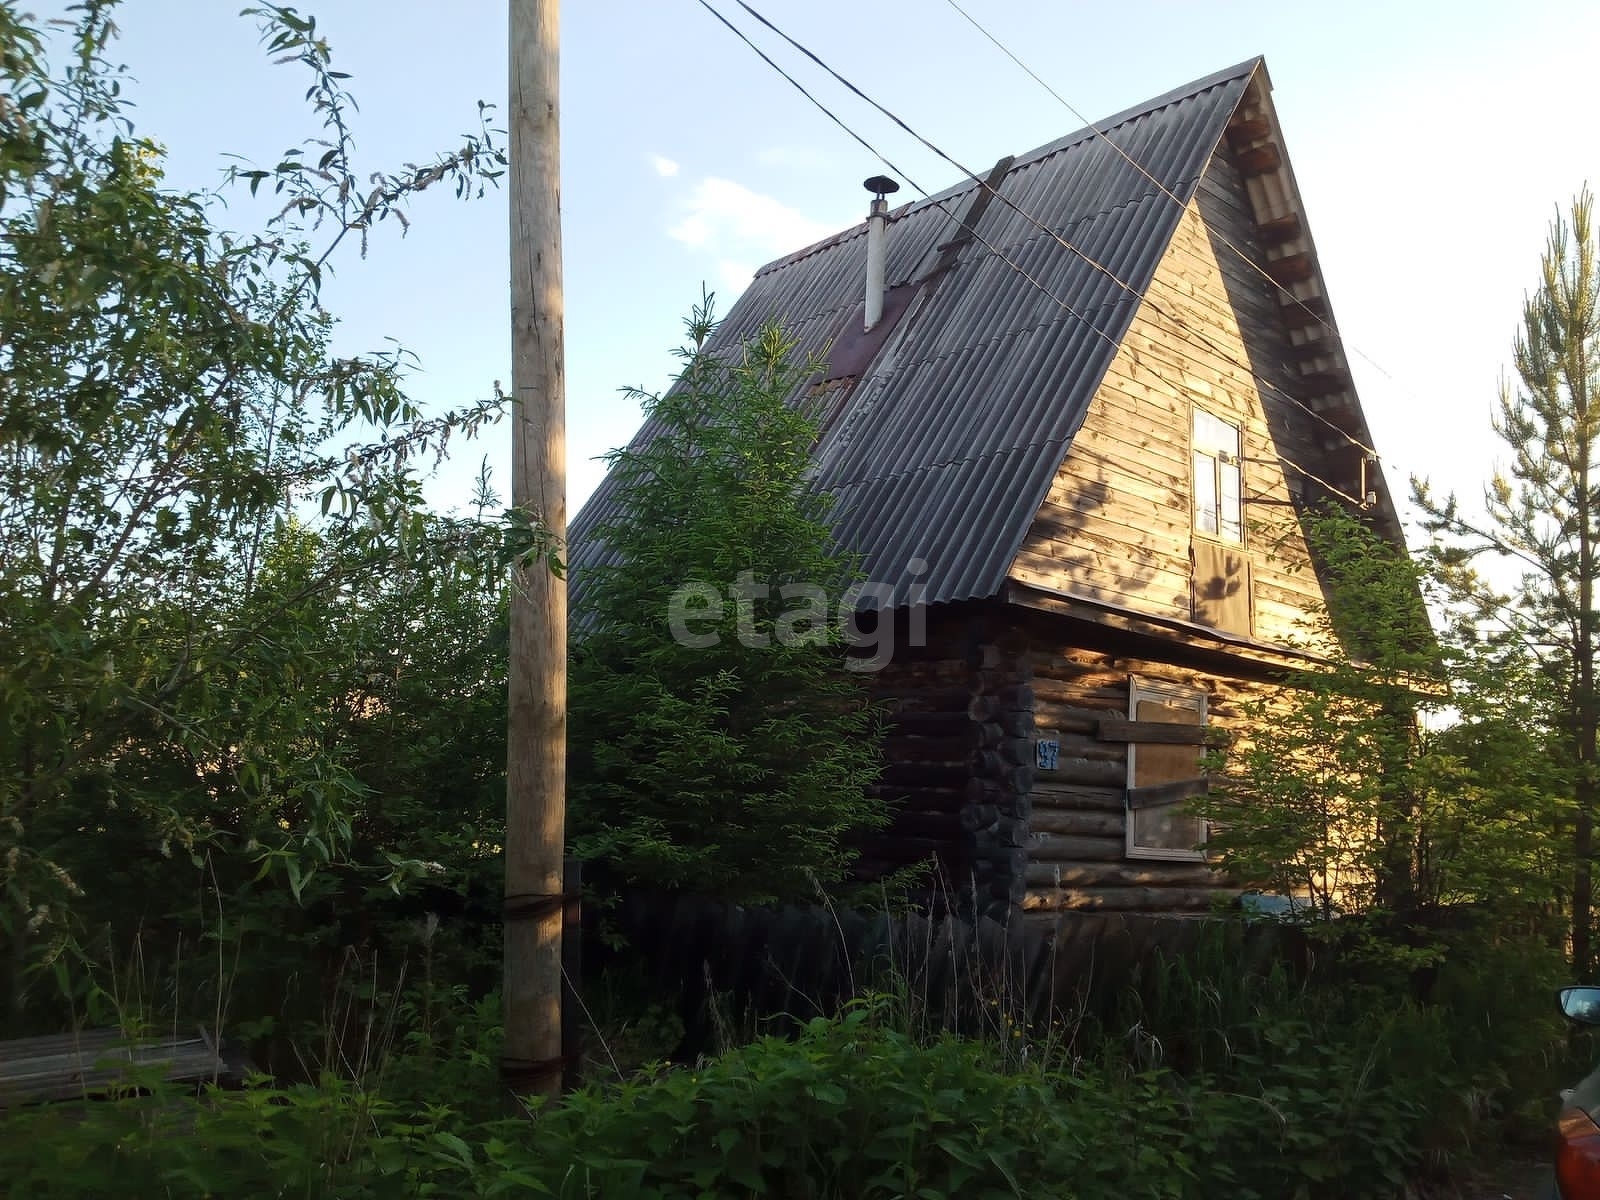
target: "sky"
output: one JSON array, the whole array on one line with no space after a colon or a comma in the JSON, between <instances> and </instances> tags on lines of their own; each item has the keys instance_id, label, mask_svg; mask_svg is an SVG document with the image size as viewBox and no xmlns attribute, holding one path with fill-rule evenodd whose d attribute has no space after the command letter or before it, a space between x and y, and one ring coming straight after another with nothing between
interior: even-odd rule
<instances>
[{"instance_id":1,"label":"sky","mask_svg":"<svg viewBox=\"0 0 1600 1200\"><path fill-rule=\"evenodd\" d=\"M1091 121L1258 54L1265 54L1284 134L1357 385L1394 495L1404 497L1410 474L1476 496L1498 457L1489 418L1551 217L1589 180L1600 181L1593 65L1600 60L1600 11L1579 2L1346 3L1336 6L1254 2L961 0L961 6ZM865 217L863 179L886 168L721 26L698 0L577 0L562 11L562 181L571 511L604 473L598 456L629 438L639 418L625 386L659 390L670 378L684 318L706 287L725 313L759 265ZM509 382L507 202L503 191L467 204L430 192L413 206L411 231L381 230L365 260L346 256L326 292L342 353L378 348L395 338L420 358L411 393L431 410L454 406ZM750 0L754 6L957 160L980 169L1080 128L1083 123L976 31L949 1ZM298 67L268 62L254 21L225 0L124 0L118 58L131 68L138 130L168 147L168 180L184 188L216 187L231 154L264 163L316 133ZM429 158L475 126L479 99L505 110L506 0L308 0L361 107L354 126L363 171ZM732 0L710 0L910 178L933 192L959 181L959 174L755 24ZM508 487L509 443L503 427L459 452L430 487L441 508L464 507L481 457Z\"/></svg>"}]
</instances>

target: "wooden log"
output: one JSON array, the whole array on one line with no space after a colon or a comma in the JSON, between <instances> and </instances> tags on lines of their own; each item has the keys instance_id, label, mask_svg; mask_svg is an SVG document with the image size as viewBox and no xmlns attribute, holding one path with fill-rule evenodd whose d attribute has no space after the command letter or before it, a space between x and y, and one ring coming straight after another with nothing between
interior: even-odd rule
<instances>
[{"instance_id":1,"label":"wooden log","mask_svg":"<svg viewBox=\"0 0 1600 1200\"><path fill-rule=\"evenodd\" d=\"M979 643L971 646L967 651L966 660L969 667L976 670L985 670L998 668L1007 657L1000 647L991 643Z\"/></svg>"},{"instance_id":2,"label":"wooden log","mask_svg":"<svg viewBox=\"0 0 1600 1200\"><path fill-rule=\"evenodd\" d=\"M1264 117L1239 117L1231 121L1227 129L1228 141L1237 148L1243 148L1270 135L1271 129L1269 121Z\"/></svg>"},{"instance_id":3,"label":"wooden log","mask_svg":"<svg viewBox=\"0 0 1600 1200\"><path fill-rule=\"evenodd\" d=\"M1269 173L1278 169L1282 164L1282 155L1276 144L1269 142L1240 151L1236 155L1236 165L1241 175L1247 178Z\"/></svg>"},{"instance_id":4,"label":"wooden log","mask_svg":"<svg viewBox=\"0 0 1600 1200\"><path fill-rule=\"evenodd\" d=\"M1039 694L1063 698L1076 691L1089 690L1111 679L1111 660L1096 664L1088 664L1064 658L1051 658L1036 660L1033 666L1033 686ZM1122 693L1125 703L1127 694L1126 672L1122 672Z\"/></svg>"},{"instance_id":5,"label":"wooden log","mask_svg":"<svg viewBox=\"0 0 1600 1200\"><path fill-rule=\"evenodd\" d=\"M929 763L942 762L965 766L972 750L977 744L977 727L968 722L965 733L946 737L917 737L887 736L881 741L881 753L886 762L918 762Z\"/></svg>"},{"instance_id":6,"label":"wooden log","mask_svg":"<svg viewBox=\"0 0 1600 1200\"><path fill-rule=\"evenodd\" d=\"M968 717L972 720L978 722L985 722L993 720L1000 714L1001 708L996 698L992 695L969 695L966 710Z\"/></svg>"},{"instance_id":7,"label":"wooden log","mask_svg":"<svg viewBox=\"0 0 1600 1200\"><path fill-rule=\"evenodd\" d=\"M1046 774L1040 774L1029 794L1037 809L1089 810L1122 813L1125 809L1125 787L1093 787L1059 784Z\"/></svg>"},{"instance_id":8,"label":"wooden log","mask_svg":"<svg viewBox=\"0 0 1600 1200\"><path fill-rule=\"evenodd\" d=\"M1028 828L1034 833L1077 835L1122 838L1125 828L1125 815L1120 812L1057 810L1039 810L1032 815Z\"/></svg>"},{"instance_id":9,"label":"wooden log","mask_svg":"<svg viewBox=\"0 0 1600 1200\"><path fill-rule=\"evenodd\" d=\"M888 763L884 767L880 776L882 785L890 787L900 786L909 787L926 786L959 789L963 787L970 771L966 763L949 764Z\"/></svg>"},{"instance_id":10,"label":"wooden log","mask_svg":"<svg viewBox=\"0 0 1600 1200\"><path fill-rule=\"evenodd\" d=\"M966 862L966 850L957 844L933 838L891 835L875 839L870 851L870 857L875 860L903 864L920 861L933 857L948 865L955 866Z\"/></svg>"},{"instance_id":11,"label":"wooden log","mask_svg":"<svg viewBox=\"0 0 1600 1200\"><path fill-rule=\"evenodd\" d=\"M893 702L896 717L911 713L942 714L959 714L965 710L971 698L970 688L943 686L918 687L914 682L886 678L874 692Z\"/></svg>"},{"instance_id":12,"label":"wooden log","mask_svg":"<svg viewBox=\"0 0 1600 1200\"><path fill-rule=\"evenodd\" d=\"M1299 253L1272 260L1266 263L1264 268L1268 275L1276 282L1283 285L1305 281L1312 277L1314 268L1310 255L1306 253Z\"/></svg>"},{"instance_id":13,"label":"wooden log","mask_svg":"<svg viewBox=\"0 0 1600 1200\"><path fill-rule=\"evenodd\" d=\"M987 845L1012 849L1026 847L1030 836L1030 827L1027 821L1003 815L992 829L985 830L977 836Z\"/></svg>"},{"instance_id":14,"label":"wooden log","mask_svg":"<svg viewBox=\"0 0 1600 1200\"><path fill-rule=\"evenodd\" d=\"M1109 719L1122 719L1124 715L1121 710L1113 710L1083 706L1051 700L1040 699L1036 703L1034 714L1035 724L1040 727L1054 728L1064 733L1093 734L1101 721Z\"/></svg>"},{"instance_id":15,"label":"wooden log","mask_svg":"<svg viewBox=\"0 0 1600 1200\"><path fill-rule=\"evenodd\" d=\"M1069 889L1030 890L1022 902L1024 911L1183 912L1205 912L1218 902L1217 898L1230 898L1239 894L1237 889L1221 888L1109 887L1086 887Z\"/></svg>"},{"instance_id":16,"label":"wooden log","mask_svg":"<svg viewBox=\"0 0 1600 1200\"><path fill-rule=\"evenodd\" d=\"M1288 297L1281 298L1280 307L1280 315L1289 329L1318 325L1330 320L1328 303L1324 297L1317 296L1298 300Z\"/></svg>"},{"instance_id":17,"label":"wooden log","mask_svg":"<svg viewBox=\"0 0 1600 1200\"><path fill-rule=\"evenodd\" d=\"M1102 742L1086 734L1063 734L1060 739L1060 753L1064 756L1102 762L1125 763L1127 755L1126 744Z\"/></svg>"},{"instance_id":18,"label":"wooden log","mask_svg":"<svg viewBox=\"0 0 1600 1200\"><path fill-rule=\"evenodd\" d=\"M1210 787L1210 779L1199 778L1127 789L1127 805L1130 810L1172 804L1207 793Z\"/></svg>"},{"instance_id":19,"label":"wooden log","mask_svg":"<svg viewBox=\"0 0 1600 1200\"><path fill-rule=\"evenodd\" d=\"M1013 766L1032 766L1035 758L1035 742L1030 738L1009 738L1002 741L998 750L1004 760Z\"/></svg>"},{"instance_id":20,"label":"wooden log","mask_svg":"<svg viewBox=\"0 0 1600 1200\"><path fill-rule=\"evenodd\" d=\"M982 750L970 756L970 770L978 777L998 780L1007 769L1008 765L998 750Z\"/></svg>"},{"instance_id":21,"label":"wooden log","mask_svg":"<svg viewBox=\"0 0 1600 1200\"><path fill-rule=\"evenodd\" d=\"M1036 723L1026 711L999 713L992 724L985 724L984 729L993 728L998 730L1001 736L1014 737L1031 737Z\"/></svg>"},{"instance_id":22,"label":"wooden log","mask_svg":"<svg viewBox=\"0 0 1600 1200\"><path fill-rule=\"evenodd\" d=\"M970 802L965 787L936 788L932 787L896 787L877 784L868 789L870 794L885 801L896 811L916 811L950 813L958 812Z\"/></svg>"},{"instance_id":23,"label":"wooden log","mask_svg":"<svg viewBox=\"0 0 1600 1200\"><path fill-rule=\"evenodd\" d=\"M964 813L937 813L902 811L894 815L884 833L879 835L897 839L903 837L921 837L954 843L963 837L968 831L963 824Z\"/></svg>"},{"instance_id":24,"label":"wooden log","mask_svg":"<svg viewBox=\"0 0 1600 1200\"><path fill-rule=\"evenodd\" d=\"M1261 222L1257 226L1257 235L1263 246L1269 248L1284 244L1301 237L1304 231L1300 217L1296 214L1290 214L1285 216Z\"/></svg>"},{"instance_id":25,"label":"wooden log","mask_svg":"<svg viewBox=\"0 0 1600 1200\"><path fill-rule=\"evenodd\" d=\"M963 793L966 802L972 805L993 804L997 805L1004 800L1006 791L999 782L989 780L973 778L966 783Z\"/></svg>"},{"instance_id":26,"label":"wooden log","mask_svg":"<svg viewBox=\"0 0 1600 1200\"><path fill-rule=\"evenodd\" d=\"M1026 684L1019 684L1000 689L996 694L1001 711L1031 711L1035 703L1035 694L1031 686Z\"/></svg>"},{"instance_id":27,"label":"wooden log","mask_svg":"<svg viewBox=\"0 0 1600 1200\"><path fill-rule=\"evenodd\" d=\"M1033 833L1029 836L1027 850L1032 861L1121 861L1125 854L1124 838L1075 836L1039 833Z\"/></svg>"},{"instance_id":28,"label":"wooden log","mask_svg":"<svg viewBox=\"0 0 1600 1200\"><path fill-rule=\"evenodd\" d=\"M1204 886L1223 883L1223 877L1211 868L1202 864L1141 862L1046 862L1032 861L1025 872L1027 884L1036 888L1131 886Z\"/></svg>"},{"instance_id":29,"label":"wooden log","mask_svg":"<svg viewBox=\"0 0 1600 1200\"><path fill-rule=\"evenodd\" d=\"M1060 782L1094 786L1115 786L1125 784L1127 773L1125 763L1113 761L1098 761L1080 757L1069 757L1063 756L1058 762L1056 771L1052 773L1054 779Z\"/></svg>"},{"instance_id":30,"label":"wooden log","mask_svg":"<svg viewBox=\"0 0 1600 1200\"><path fill-rule=\"evenodd\" d=\"M1098 723L1097 736L1101 741L1126 743L1192 745L1205 745L1213 736L1205 726L1122 720L1103 720Z\"/></svg>"},{"instance_id":31,"label":"wooden log","mask_svg":"<svg viewBox=\"0 0 1600 1200\"><path fill-rule=\"evenodd\" d=\"M1287 353L1289 358L1296 363L1307 364L1314 363L1318 360L1330 358L1339 353L1340 349L1339 341L1329 336L1315 338L1288 347ZM1323 333L1322 327L1313 327L1313 333Z\"/></svg>"},{"instance_id":32,"label":"wooden log","mask_svg":"<svg viewBox=\"0 0 1600 1200\"><path fill-rule=\"evenodd\" d=\"M965 807L959 815L961 826L965 833L974 833L993 827L999 822L1001 815L999 806L991 804L983 804Z\"/></svg>"},{"instance_id":33,"label":"wooden log","mask_svg":"<svg viewBox=\"0 0 1600 1200\"><path fill-rule=\"evenodd\" d=\"M1353 381L1348 371L1338 370L1330 370L1302 374L1296 381L1292 390L1302 399L1318 399L1353 392Z\"/></svg>"},{"instance_id":34,"label":"wooden log","mask_svg":"<svg viewBox=\"0 0 1600 1200\"><path fill-rule=\"evenodd\" d=\"M891 717L888 723L890 732L896 736L947 737L961 737L972 727L972 722L965 712L901 712Z\"/></svg>"},{"instance_id":35,"label":"wooden log","mask_svg":"<svg viewBox=\"0 0 1600 1200\"><path fill-rule=\"evenodd\" d=\"M1029 854L1026 849L1012 847L977 848L969 854L969 859L974 865L985 864L993 874L1021 877L1028 867Z\"/></svg>"}]
</instances>

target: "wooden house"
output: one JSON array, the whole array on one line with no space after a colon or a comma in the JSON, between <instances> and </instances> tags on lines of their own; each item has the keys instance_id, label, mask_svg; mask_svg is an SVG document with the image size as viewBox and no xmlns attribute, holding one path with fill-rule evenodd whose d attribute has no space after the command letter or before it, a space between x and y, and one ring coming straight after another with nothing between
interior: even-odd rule
<instances>
[{"instance_id":1,"label":"wooden house","mask_svg":"<svg viewBox=\"0 0 1600 1200\"><path fill-rule=\"evenodd\" d=\"M764 267L718 329L717 345L735 345L774 317L830 365L809 391L825 401L815 480L835 495L835 531L886 596L895 646L872 680L893 711L883 784L898 816L867 854L881 867L935 854L984 911L1203 911L1226 885L1205 859L1205 827L1178 804L1204 786L1198 762L1210 726L1238 726L1241 702L1319 654L1303 623L1326 605L1298 520L1308 505L1336 496L1359 505L1387 536L1401 536L1346 363L1262 63L1259 58L1200 80L1028 153L1000 159L987 174L893 211L787 256ZM573 523L573 578L605 551L585 536L612 501L604 484ZM870 242L881 235L883 294L866 292Z\"/></svg>"}]
</instances>

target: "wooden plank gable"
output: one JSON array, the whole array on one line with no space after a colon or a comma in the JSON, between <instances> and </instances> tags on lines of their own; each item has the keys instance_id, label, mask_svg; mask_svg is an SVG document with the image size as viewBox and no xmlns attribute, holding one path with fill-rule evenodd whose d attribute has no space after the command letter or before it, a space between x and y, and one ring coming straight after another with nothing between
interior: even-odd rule
<instances>
[{"instance_id":1,"label":"wooden plank gable","mask_svg":"<svg viewBox=\"0 0 1600 1200\"><path fill-rule=\"evenodd\" d=\"M1327 605L1299 524L1300 505L1319 491L1302 483L1310 474L1326 478L1350 471L1301 402L1305 379L1274 285L1229 248L1230 243L1259 263L1265 259L1251 198L1227 140L1217 149L1155 273L1155 277L1011 566L1010 577L1020 583L1156 617L1213 626L1266 643L1324 650L1307 623ZM1195 531L1195 472L1191 443L1196 408L1238 429L1244 530L1241 544Z\"/></svg>"}]
</instances>

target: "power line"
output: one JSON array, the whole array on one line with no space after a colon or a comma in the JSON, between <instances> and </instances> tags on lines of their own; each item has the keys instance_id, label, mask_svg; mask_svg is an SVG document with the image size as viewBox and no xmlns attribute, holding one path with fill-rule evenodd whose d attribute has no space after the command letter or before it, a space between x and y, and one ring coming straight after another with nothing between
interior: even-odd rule
<instances>
[{"instance_id":1,"label":"power line","mask_svg":"<svg viewBox=\"0 0 1600 1200\"><path fill-rule=\"evenodd\" d=\"M1374 457L1377 453L1313 409L1258 374L1249 365L1238 361L1224 348L1161 307L1075 245L1000 194L998 190L924 138L744 2L737 0L752 16L813 61L851 91L872 105L944 160L969 177L992 196L1003 202L1032 226L1105 275L1137 301L1147 301L1153 310L1263 386L1273 391ZM832 121L889 168L904 177L909 185L1010 268L1116 350L1122 346L1067 302L1058 297L1023 268L938 201L883 154L822 103L707 0L697 2ZM1357 508L1366 508L1366 499L1353 496L1276 451L1275 456L1290 468Z\"/></svg>"},{"instance_id":2,"label":"power line","mask_svg":"<svg viewBox=\"0 0 1600 1200\"><path fill-rule=\"evenodd\" d=\"M1231 365L1243 371L1262 386L1276 393L1367 454L1377 458L1377 451L1281 387L1260 375L1248 364L1240 361L1202 332L1195 330L1178 316L1164 311L1146 291L1140 292L1063 235L1045 225L967 167L910 127L908 123L831 67L815 53L779 28L744 0L735 0L746 12L827 73L848 90L867 103L937 156L965 175L974 178L985 190L1037 230L1077 256L1137 300L1149 303L1152 308ZM699 1L709 8L707 0Z\"/></svg>"},{"instance_id":3,"label":"power line","mask_svg":"<svg viewBox=\"0 0 1600 1200\"><path fill-rule=\"evenodd\" d=\"M1378 461L1378 452L1233 356L1226 349L1161 307L1080 248L999 193L997 189L912 129L907 123L872 98L742 0L736 0L747 13L805 55L847 89L879 111L941 159L951 164L1045 235L1085 261L1139 301L1148 302L1153 310L1230 364L1246 372L1255 382L1279 395ZM937 200L817 99L706 0L698 2L836 124L889 168L902 176L921 195L1039 291L1111 345L1118 346L1100 328L1061 299ZM952 0L946 0L993 42L1166 196L1185 209L1182 201L1022 63ZM1275 452L1276 460L1356 508L1366 508L1366 499L1354 497L1286 456ZM1337 330L1254 263L1241 249L1224 239L1219 239L1334 334ZM1389 379L1395 378L1374 360L1355 347L1357 353Z\"/></svg>"},{"instance_id":4,"label":"power line","mask_svg":"<svg viewBox=\"0 0 1600 1200\"><path fill-rule=\"evenodd\" d=\"M1042 87L1088 129L1103 140L1125 161L1154 185L1166 196L1181 207L1183 203L1161 180L1149 171L1033 70L955 0L947 0L948 4L1009 59ZM1213 235L1243 262L1330 333L1344 339L1332 322L1324 318L1256 262L1246 251L1213 231ZM1358 348L1350 347L1373 367L1392 380L1392 374Z\"/></svg>"},{"instance_id":5,"label":"power line","mask_svg":"<svg viewBox=\"0 0 1600 1200\"><path fill-rule=\"evenodd\" d=\"M1044 226L1036 219L1002 196L982 178L961 165L920 136L905 123L841 76L815 55L778 29L742 0L737 0L746 11L820 66L843 85L884 114L939 156L950 163L1016 212L1036 228L1112 279L1116 284L1139 300L1148 301L1153 309L1214 351L1225 361L1243 370L1259 384L1277 393L1342 436L1349 442L1377 459L1377 452L1322 416L1299 400L1232 357L1227 350L1191 328L1180 318L1164 312L1161 308L1065 238ZM881 152L824 105L747 37L707 0L698 1L753 51L830 119L892 171L898 173L920 194L1020 276L1102 339L1115 347L1117 343L1070 305L1058 297L1006 255L982 237L975 228L954 214L902 171ZM1366 507L1366 499L1355 497L1291 459L1275 451L1273 456L1282 464L1359 510ZM1170 198L1182 204L1164 186L1160 189ZM1133 163L1148 178L1152 178L1146 170ZM1381 372L1381 366L1373 363Z\"/></svg>"},{"instance_id":6,"label":"power line","mask_svg":"<svg viewBox=\"0 0 1600 1200\"><path fill-rule=\"evenodd\" d=\"M974 226L967 223L937 200L908 174L848 125L764 52L707 0L697 1L827 117L940 211L1049 299L1078 320L1116 350L1118 343L1066 301L1058 297L1026 270L983 237Z\"/></svg>"}]
</instances>

